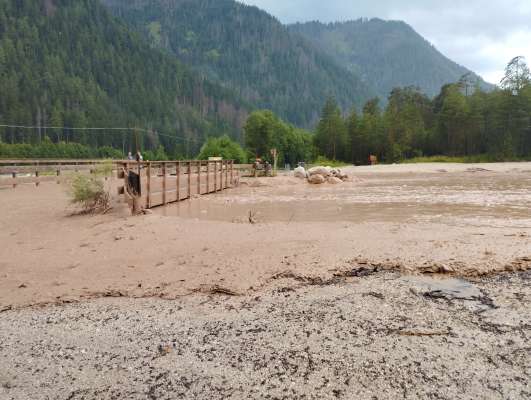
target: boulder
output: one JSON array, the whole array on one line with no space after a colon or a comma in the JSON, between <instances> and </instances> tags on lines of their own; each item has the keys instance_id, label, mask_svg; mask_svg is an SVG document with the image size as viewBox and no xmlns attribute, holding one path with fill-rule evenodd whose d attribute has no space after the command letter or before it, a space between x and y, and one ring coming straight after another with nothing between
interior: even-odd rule
<instances>
[{"instance_id":1,"label":"boulder","mask_svg":"<svg viewBox=\"0 0 531 400\"><path fill-rule=\"evenodd\" d=\"M300 166L296 168L295 168L294 172L294 176L297 178L299 178L303 179L307 178L307 173L304 167Z\"/></svg>"},{"instance_id":2,"label":"boulder","mask_svg":"<svg viewBox=\"0 0 531 400\"><path fill-rule=\"evenodd\" d=\"M327 182L330 184L339 184L344 182L339 178L335 176L331 176L327 178Z\"/></svg>"},{"instance_id":3,"label":"boulder","mask_svg":"<svg viewBox=\"0 0 531 400\"><path fill-rule=\"evenodd\" d=\"M308 170L308 174L311 178L312 175L320 175L324 177L326 177L330 176L331 170L331 168L329 167L317 166Z\"/></svg>"},{"instance_id":4,"label":"boulder","mask_svg":"<svg viewBox=\"0 0 531 400\"><path fill-rule=\"evenodd\" d=\"M311 184L323 184L326 180L326 178L322 175L319 174L309 175L308 182Z\"/></svg>"}]
</instances>

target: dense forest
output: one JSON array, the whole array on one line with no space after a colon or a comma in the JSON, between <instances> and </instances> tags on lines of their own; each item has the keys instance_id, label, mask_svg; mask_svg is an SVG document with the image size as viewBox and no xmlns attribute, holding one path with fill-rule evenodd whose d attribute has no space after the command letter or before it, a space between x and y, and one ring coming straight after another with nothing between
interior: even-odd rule
<instances>
[{"instance_id":1,"label":"dense forest","mask_svg":"<svg viewBox=\"0 0 531 400\"><path fill-rule=\"evenodd\" d=\"M109 146L126 151L132 148L157 149L161 144L171 155L195 155L206 137L226 133L240 140L240 133L247 114L246 103L227 90L191 72L174 58L154 49L137 34L131 32L125 24L112 17L106 8L96 0L2 0L0 6L0 123L38 126L34 130L0 127L0 141L7 143L39 143L46 137L55 142L76 142L93 147ZM72 128L95 127L118 127L131 128L139 126L144 130L96 130L88 131ZM57 127L46 130L41 126Z\"/></svg>"},{"instance_id":2,"label":"dense forest","mask_svg":"<svg viewBox=\"0 0 531 400\"><path fill-rule=\"evenodd\" d=\"M103 0L116 16L126 21L148 39L154 47L164 49L175 55L183 62L234 91L258 108L270 109L284 119L298 126L309 128L318 120L319 112L327 96L334 96L342 108L348 109L354 105L360 108L364 102L374 94L357 76L341 66L332 58L297 34L293 34L277 20L262 10L231 0L171 0L167 1L149 0Z\"/></svg>"},{"instance_id":3,"label":"dense forest","mask_svg":"<svg viewBox=\"0 0 531 400\"><path fill-rule=\"evenodd\" d=\"M301 34L341 64L345 68L360 76L367 85L372 88L381 100L386 100L389 93L396 87L415 86L430 97L436 96L443 85L457 82L464 74L470 74L470 78L476 80L484 90L494 89L491 85L487 84L470 71L447 58L415 31L412 27L401 21L386 21L376 18L326 24L317 22L300 23L288 26L291 32Z\"/></svg>"},{"instance_id":4,"label":"dense forest","mask_svg":"<svg viewBox=\"0 0 531 400\"><path fill-rule=\"evenodd\" d=\"M531 79L529 70L523 58L517 57L508 64L500 89L489 92L483 91L464 77L458 83L444 85L437 96L432 100L414 87L396 88L390 93L386 108L381 110L378 99L368 101L360 114L355 108L345 119L333 99L328 100L322 112L321 119L316 130L314 142L320 154L332 159L338 159L357 164L366 164L370 155L376 155L381 161L396 162L415 157L441 155L470 157L479 156L489 160L505 160L531 158Z\"/></svg>"},{"instance_id":5,"label":"dense forest","mask_svg":"<svg viewBox=\"0 0 531 400\"><path fill-rule=\"evenodd\" d=\"M347 116L343 114L335 99L329 97L321 112L321 116L313 134L299 130L283 122L269 111L259 111L251 114L245 126L246 145L251 154L271 160L268 149L277 148L280 154L280 161L292 164L299 161L306 161L324 157L324 161L339 161L360 165L367 164L371 155L376 157L381 162L393 163L421 157L446 156L438 159L473 161L493 161L531 159L531 75L523 57L516 57L508 65L500 88L486 93L479 87L476 80L470 80L468 75L463 76L457 83L444 85L436 97L432 100L415 87L396 88L391 91L386 107L382 109L378 98L370 99L359 113L355 107Z\"/></svg>"}]
</instances>

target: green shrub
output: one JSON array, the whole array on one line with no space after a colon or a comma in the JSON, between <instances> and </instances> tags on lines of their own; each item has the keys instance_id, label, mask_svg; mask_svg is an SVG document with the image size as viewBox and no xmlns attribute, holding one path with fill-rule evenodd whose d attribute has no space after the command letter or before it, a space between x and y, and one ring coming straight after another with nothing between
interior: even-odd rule
<instances>
[{"instance_id":1,"label":"green shrub","mask_svg":"<svg viewBox=\"0 0 531 400\"><path fill-rule=\"evenodd\" d=\"M105 160L99 164L97 164L97 166L94 171L94 174L98 177L107 177L112 175L112 172L114 168L114 165L112 160L108 159L109 160Z\"/></svg>"},{"instance_id":2,"label":"green shrub","mask_svg":"<svg viewBox=\"0 0 531 400\"><path fill-rule=\"evenodd\" d=\"M110 195L108 191L106 191L102 178L96 175L90 175L76 174L70 183L70 192L71 202L82 207L84 213L104 212L109 209L110 201Z\"/></svg>"},{"instance_id":3,"label":"green shrub","mask_svg":"<svg viewBox=\"0 0 531 400\"><path fill-rule=\"evenodd\" d=\"M330 160L325 157L321 156L320 156L316 158L316 159L312 164L312 165L321 166L328 166L336 168L341 167L352 165L341 161L334 160Z\"/></svg>"},{"instance_id":4,"label":"green shrub","mask_svg":"<svg viewBox=\"0 0 531 400\"><path fill-rule=\"evenodd\" d=\"M226 135L216 138L209 138L204 145L203 145L197 158L203 160L207 159L210 157L221 157L227 160L235 160L236 163L243 163L247 162L247 157L246 153L241 146Z\"/></svg>"},{"instance_id":5,"label":"green shrub","mask_svg":"<svg viewBox=\"0 0 531 400\"><path fill-rule=\"evenodd\" d=\"M164 149L163 146L159 146L156 150L152 151L151 150L147 150L143 152L143 159L146 161L166 161L170 160Z\"/></svg>"}]
</instances>

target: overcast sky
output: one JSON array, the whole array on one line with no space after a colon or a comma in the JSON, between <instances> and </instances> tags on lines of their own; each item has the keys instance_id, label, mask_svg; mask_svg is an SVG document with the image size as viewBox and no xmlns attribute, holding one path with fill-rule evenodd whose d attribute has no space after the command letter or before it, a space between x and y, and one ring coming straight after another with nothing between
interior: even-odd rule
<instances>
[{"instance_id":1,"label":"overcast sky","mask_svg":"<svg viewBox=\"0 0 531 400\"><path fill-rule=\"evenodd\" d=\"M518 55L526 56L528 64L531 64L531 0L350 0L241 0L245 3L255 5L267 11L285 23L319 20L324 22L341 21L362 17L404 20L448 57L483 76L489 82L498 83L503 75L504 68L509 60Z\"/></svg>"}]
</instances>

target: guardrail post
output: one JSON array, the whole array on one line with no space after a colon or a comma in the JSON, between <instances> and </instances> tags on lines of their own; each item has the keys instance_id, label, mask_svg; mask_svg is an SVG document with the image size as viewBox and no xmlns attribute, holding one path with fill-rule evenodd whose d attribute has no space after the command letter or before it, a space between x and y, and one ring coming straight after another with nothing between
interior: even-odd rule
<instances>
[{"instance_id":1,"label":"guardrail post","mask_svg":"<svg viewBox=\"0 0 531 400\"><path fill-rule=\"evenodd\" d=\"M36 180L35 185L38 186L39 186L39 172L37 169L35 172Z\"/></svg>"},{"instance_id":2,"label":"guardrail post","mask_svg":"<svg viewBox=\"0 0 531 400\"><path fill-rule=\"evenodd\" d=\"M16 172L12 172L13 184L13 188L16 188L17 185L16 178L17 173Z\"/></svg>"}]
</instances>

